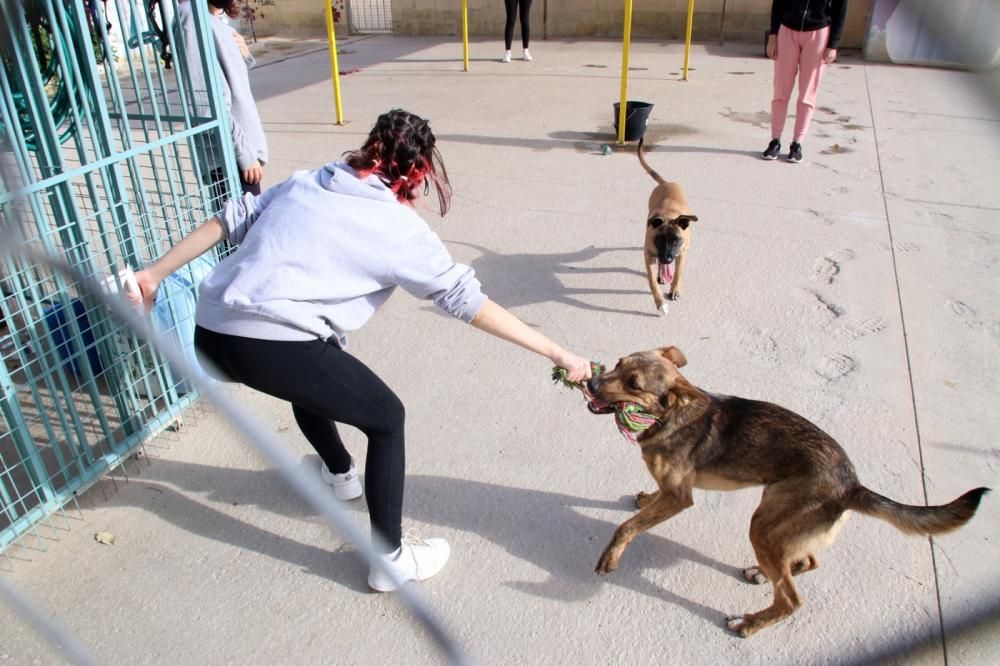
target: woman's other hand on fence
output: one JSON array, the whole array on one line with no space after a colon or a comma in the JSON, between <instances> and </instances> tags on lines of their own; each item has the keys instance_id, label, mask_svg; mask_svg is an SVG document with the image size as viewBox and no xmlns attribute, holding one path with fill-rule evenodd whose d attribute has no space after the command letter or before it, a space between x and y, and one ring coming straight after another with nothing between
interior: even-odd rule
<instances>
[{"instance_id":1,"label":"woman's other hand on fence","mask_svg":"<svg viewBox=\"0 0 1000 666\"><path fill-rule=\"evenodd\" d=\"M135 271L135 280L139 288L139 294L128 290L125 295L128 302L134 305L142 305L145 312L149 312L152 310L160 280L156 278L147 270Z\"/></svg>"}]
</instances>

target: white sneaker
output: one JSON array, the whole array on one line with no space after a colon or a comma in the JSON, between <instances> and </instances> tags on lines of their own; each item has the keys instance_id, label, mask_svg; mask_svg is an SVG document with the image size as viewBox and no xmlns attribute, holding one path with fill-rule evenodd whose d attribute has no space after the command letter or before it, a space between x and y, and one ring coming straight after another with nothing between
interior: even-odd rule
<instances>
[{"instance_id":1,"label":"white sneaker","mask_svg":"<svg viewBox=\"0 0 1000 666\"><path fill-rule=\"evenodd\" d=\"M419 581L425 580L437 574L445 565L450 555L450 547L446 540L438 538L420 539L409 533L404 538L401 546L393 553L381 556L384 562L400 582L404 583L412 580ZM396 580L372 566L368 579L368 584L371 589L378 592L390 592L396 590L398 586Z\"/></svg>"},{"instance_id":2,"label":"white sneaker","mask_svg":"<svg viewBox=\"0 0 1000 666\"><path fill-rule=\"evenodd\" d=\"M507 63L511 62L511 51L507 50L504 54L500 62Z\"/></svg>"},{"instance_id":3,"label":"white sneaker","mask_svg":"<svg viewBox=\"0 0 1000 666\"><path fill-rule=\"evenodd\" d=\"M528 49L526 47L523 52L523 60L528 61L532 61L533 59Z\"/></svg>"},{"instance_id":4,"label":"white sneaker","mask_svg":"<svg viewBox=\"0 0 1000 666\"><path fill-rule=\"evenodd\" d=\"M340 474L331 473L325 463L322 463L320 470L322 479L328 484L333 486L336 497L341 500L352 500L361 497L363 490L353 459L350 468L346 473Z\"/></svg>"}]
</instances>

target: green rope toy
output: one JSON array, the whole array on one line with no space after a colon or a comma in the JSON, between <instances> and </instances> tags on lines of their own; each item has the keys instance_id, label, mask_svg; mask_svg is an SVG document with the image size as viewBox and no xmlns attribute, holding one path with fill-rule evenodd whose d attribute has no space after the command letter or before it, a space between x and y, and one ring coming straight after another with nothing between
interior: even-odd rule
<instances>
[{"instance_id":1,"label":"green rope toy","mask_svg":"<svg viewBox=\"0 0 1000 666\"><path fill-rule=\"evenodd\" d=\"M585 383L570 382L566 379L567 373L566 368L554 367L552 371L553 382L560 383L567 387L580 389L587 401L588 409L595 414L614 413L616 424L623 436L633 443L637 443L637 436L659 422L657 418L643 409L639 404L625 401L612 403L599 399L592 395ZM593 375L600 375L604 370L604 364L592 362L591 367Z\"/></svg>"}]
</instances>

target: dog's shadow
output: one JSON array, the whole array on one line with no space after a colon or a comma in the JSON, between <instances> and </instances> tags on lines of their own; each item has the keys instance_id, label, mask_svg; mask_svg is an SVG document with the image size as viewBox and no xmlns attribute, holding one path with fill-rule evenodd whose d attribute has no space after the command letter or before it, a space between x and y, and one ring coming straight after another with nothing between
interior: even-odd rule
<instances>
[{"instance_id":1,"label":"dog's shadow","mask_svg":"<svg viewBox=\"0 0 1000 666\"><path fill-rule=\"evenodd\" d=\"M680 596L646 578L645 570L661 571L687 560L733 576L738 570L677 542L652 533L645 533L636 539L623 556L620 569L605 577L594 574L594 566L617 525L636 511L632 496L611 500L589 499L558 493L497 485L470 480L415 475L407 477L407 516L425 523L440 525L472 533L497 545L518 559L528 562L548 575L543 582L507 580L504 585L531 595L566 601L581 601L596 595L603 584L611 584L679 606L717 626L724 612ZM618 510L613 523L586 514L609 509Z\"/></svg>"},{"instance_id":2,"label":"dog's shadow","mask_svg":"<svg viewBox=\"0 0 1000 666\"><path fill-rule=\"evenodd\" d=\"M546 302L554 302L581 309L608 313L659 317L657 313L621 309L594 304L584 298L589 295L602 297L619 295L626 296L648 294L647 290L568 287L558 276L577 274L623 274L636 276L644 282L647 276L641 271L619 267L591 267L580 265L593 260L605 253L623 251L634 252L637 258L642 250L638 247L606 248L589 247L571 252L552 254L502 254L477 244L451 240L447 244L467 247L476 250L480 256L468 262L484 285L484 290L494 300L509 309Z\"/></svg>"},{"instance_id":3,"label":"dog's shadow","mask_svg":"<svg viewBox=\"0 0 1000 666\"><path fill-rule=\"evenodd\" d=\"M609 501L440 476L408 475L403 522L418 521L476 535L547 574L544 581L507 580L504 585L527 594L565 601L582 601L597 595L603 583L615 585L680 607L718 626L724 613L691 600L647 579L644 571L661 571L687 560L735 577L740 570L650 531L637 538L625 553L619 570L603 578L592 571L617 524L635 512L631 496ZM109 504L140 506L183 530L296 565L303 570L362 593L367 569L350 547L331 552L328 548L292 539L234 515L234 506L251 506L300 521L322 521L274 469L254 470L227 468L161 459L144 468L126 491L111 495ZM368 522L363 501L344 505L362 523ZM311 454L303 458L302 469L316 470L319 457ZM615 509L611 522L586 515Z\"/></svg>"}]
</instances>

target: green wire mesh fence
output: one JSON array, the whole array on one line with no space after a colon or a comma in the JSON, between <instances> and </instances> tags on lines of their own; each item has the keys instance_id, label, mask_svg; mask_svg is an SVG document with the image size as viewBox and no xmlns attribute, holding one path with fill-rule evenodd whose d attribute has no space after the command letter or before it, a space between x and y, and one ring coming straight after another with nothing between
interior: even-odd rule
<instances>
[{"instance_id":1,"label":"green wire mesh fence","mask_svg":"<svg viewBox=\"0 0 1000 666\"><path fill-rule=\"evenodd\" d=\"M4 174L16 174L16 183L0 177L0 224L18 224L21 243L65 259L84 275L107 278L112 289L121 286L115 276L158 255L211 213L236 177L229 169L221 186L204 173L205 151L221 145L220 164L233 164L226 113L218 85L213 44L203 12L195 12L197 44L182 44L182 34L173 32L174 1L21 0L0 5L0 155ZM169 424L198 396L151 347L118 323L74 282L23 255L6 256L0 263L0 546L1 553L108 470L116 467L149 437ZM156 328L189 355L196 284L214 260L207 258L171 277L151 316ZM171 52L195 47L201 58L171 60ZM192 90L191 78L207 81L208 92ZM201 77L191 77L188 67L202 67Z\"/></svg>"}]
</instances>

